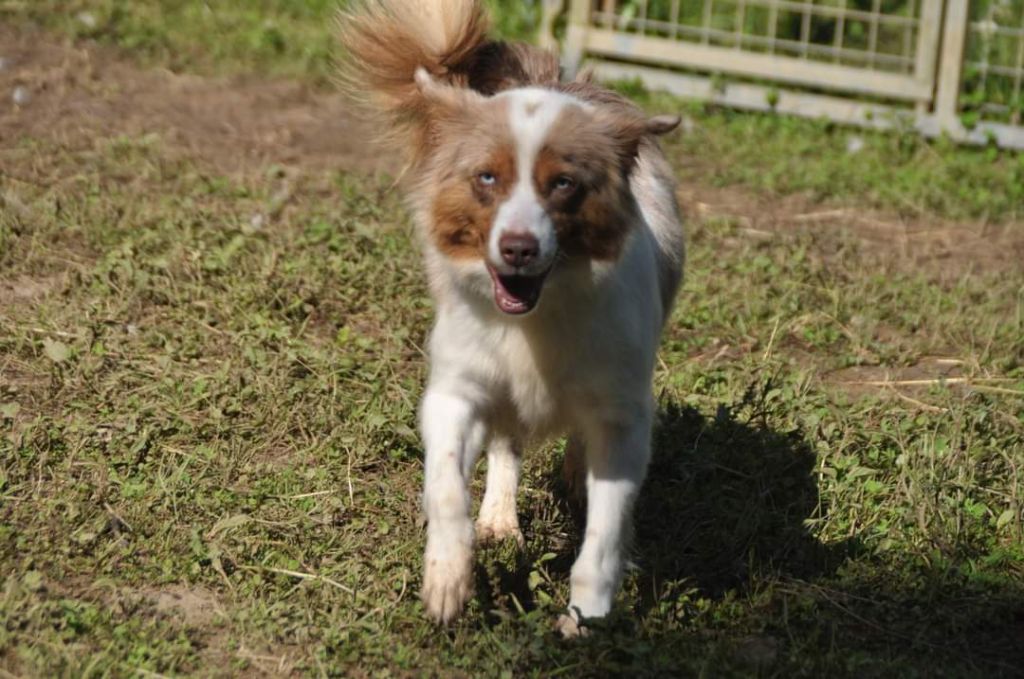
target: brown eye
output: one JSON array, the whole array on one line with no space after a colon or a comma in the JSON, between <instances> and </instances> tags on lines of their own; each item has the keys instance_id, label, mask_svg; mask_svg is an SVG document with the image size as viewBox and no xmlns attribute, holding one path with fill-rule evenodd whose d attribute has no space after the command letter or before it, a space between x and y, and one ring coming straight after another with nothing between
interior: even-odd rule
<instances>
[{"instance_id":1,"label":"brown eye","mask_svg":"<svg viewBox=\"0 0 1024 679\"><path fill-rule=\"evenodd\" d=\"M575 181L570 177L566 175L561 175L555 179L553 185L554 189L562 191L567 191L575 188Z\"/></svg>"},{"instance_id":2,"label":"brown eye","mask_svg":"<svg viewBox=\"0 0 1024 679\"><path fill-rule=\"evenodd\" d=\"M494 186L497 182L497 178L494 174L490 172L485 171L477 174L477 180L480 185L485 187L489 187Z\"/></svg>"}]
</instances>

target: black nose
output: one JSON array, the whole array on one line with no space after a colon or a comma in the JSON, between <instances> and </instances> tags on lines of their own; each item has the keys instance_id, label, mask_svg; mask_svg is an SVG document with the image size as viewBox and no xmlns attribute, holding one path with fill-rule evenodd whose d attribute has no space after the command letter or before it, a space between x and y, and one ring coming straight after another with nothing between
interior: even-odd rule
<instances>
[{"instance_id":1,"label":"black nose","mask_svg":"<svg viewBox=\"0 0 1024 679\"><path fill-rule=\"evenodd\" d=\"M508 265L518 268L528 265L539 255L539 242L535 237L527 233L506 233L499 239L499 247L502 258Z\"/></svg>"}]
</instances>

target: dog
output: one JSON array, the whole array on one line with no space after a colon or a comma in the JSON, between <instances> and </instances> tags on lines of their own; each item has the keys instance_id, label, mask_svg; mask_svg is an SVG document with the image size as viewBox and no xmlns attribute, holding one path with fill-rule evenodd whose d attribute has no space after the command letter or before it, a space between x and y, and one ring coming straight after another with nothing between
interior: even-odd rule
<instances>
[{"instance_id":1,"label":"dog","mask_svg":"<svg viewBox=\"0 0 1024 679\"><path fill-rule=\"evenodd\" d=\"M556 55L528 45L492 40L487 33L488 20L480 0L356 0L339 18L343 86L369 110L407 156L407 192L437 313L429 342L430 372L419 415L425 454L423 504L427 528L421 596L427 615L442 624L457 618L471 596L474 542L512 538L523 543L515 507L523 447L563 434L569 436L567 462L585 465L586 535L571 571L569 606L556 625L565 636L579 635L587 619L607 616L622 578L634 501L646 474L654 412L652 380L659 338L683 274L684 238L672 172L655 138L677 127L678 116L646 116L639 108L584 75L563 82ZM486 488L474 527L468 484L480 451L487 449Z\"/></svg>"}]
</instances>

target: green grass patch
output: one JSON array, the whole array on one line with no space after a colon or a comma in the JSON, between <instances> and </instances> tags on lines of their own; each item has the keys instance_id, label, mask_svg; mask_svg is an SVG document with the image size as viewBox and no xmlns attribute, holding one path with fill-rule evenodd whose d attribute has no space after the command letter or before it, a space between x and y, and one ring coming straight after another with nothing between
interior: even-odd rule
<instances>
[{"instance_id":1,"label":"green grass patch","mask_svg":"<svg viewBox=\"0 0 1024 679\"><path fill-rule=\"evenodd\" d=\"M334 76L333 59L336 49L333 31L335 16L347 0L220 0L216 2L198 2L190 0L70 0L35 0L0 4L0 18L7 15L59 30L78 39L89 39L118 47L130 53L147 65L164 67L179 71L198 71L208 73L254 72L302 78L323 86L329 86ZM490 3L495 10L495 29L504 35L528 38L539 20L539 7L527 3L494 0Z\"/></svg>"},{"instance_id":2,"label":"green grass patch","mask_svg":"<svg viewBox=\"0 0 1024 679\"><path fill-rule=\"evenodd\" d=\"M487 550L480 554L476 598L462 622L444 632L425 621L417 596L423 535L417 523L422 451L413 428L426 365L421 352L431 315L406 217L389 179L276 171L227 179L175 158L153 137L108 139L78 150L39 140L8 157L25 172L4 181L0 266L13 287L42 282L8 304L0 324L0 560L7 578L0 606L0 663L14 674L249 673L279 666L300 674L395 673L605 676L609 673L817 676L1010 674L1018 664L1024 557L1020 548L1024 397L1024 301L1020 271L943 277L887 265L851 237L806 233L755 243L737 237L741 225L718 218L692 224L689 279L666 335L656 387L662 412L651 475L638 509L635 560L613 617L587 640L565 644L550 626L567 597L568 573L581 533L558 480L559 446L530 453L521 500L525 551ZM883 395L852 398L822 383L818 376L853 365L911 365L936 352L964 360L974 374L1006 376L996 390L935 387L913 393L924 408Z\"/></svg>"},{"instance_id":3,"label":"green grass patch","mask_svg":"<svg viewBox=\"0 0 1024 679\"><path fill-rule=\"evenodd\" d=\"M698 102L685 102L666 94L648 92L639 82L621 81L611 85L655 113L674 112L684 116L686 133L668 141L680 176L684 181L719 186L743 186L768 196L803 194L811 201L878 209L913 218L940 216L951 219L1018 221L1024 218L1024 154L1006 149L959 146L944 138L929 141L912 130L877 131L841 126L826 120L811 120L760 113L741 112Z\"/></svg>"},{"instance_id":4,"label":"green grass patch","mask_svg":"<svg viewBox=\"0 0 1024 679\"><path fill-rule=\"evenodd\" d=\"M332 75L331 57L333 50L332 23L338 0L282 0L197 2L189 0L144 1L120 0L34 0L30 2L0 4L0 18L6 13L65 33L77 39L88 39L115 46L132 54L145 65L213 73L248 71L298 77L322 84L328 83Z\"/></svg>"}]
</instances>

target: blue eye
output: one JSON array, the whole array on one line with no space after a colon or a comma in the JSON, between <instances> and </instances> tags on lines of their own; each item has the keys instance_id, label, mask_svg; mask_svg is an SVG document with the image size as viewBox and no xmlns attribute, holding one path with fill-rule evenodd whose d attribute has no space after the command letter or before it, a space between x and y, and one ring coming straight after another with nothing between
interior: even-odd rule
<instances>
[{"instance_id":1,"label":"blue eye","mask_svg":"<svg viewBox=\"0 0 1024 679\"><path fill-rule=\"evenodd\" d=\"M556 189L563 190L572 189L575 185L574 180L570 177L563 175L558 177L555 181L554 185Z\"/></svg>"},{"instance_id":2,"label":"blue eye","mask_svg":"<svg viewBox=\"0 0 1024 679\"><path fill-rule=\"evenodd\" d=\"M495 184L497 180L496 176L489 172L483 172L478 175L478 180L482 185L487 186L491 186Z\"/></svg>"}]
</instances>

